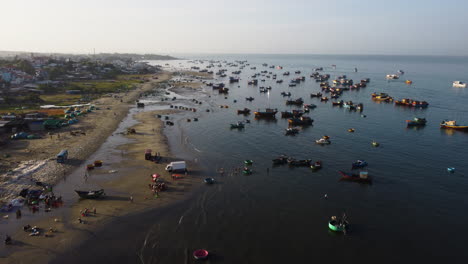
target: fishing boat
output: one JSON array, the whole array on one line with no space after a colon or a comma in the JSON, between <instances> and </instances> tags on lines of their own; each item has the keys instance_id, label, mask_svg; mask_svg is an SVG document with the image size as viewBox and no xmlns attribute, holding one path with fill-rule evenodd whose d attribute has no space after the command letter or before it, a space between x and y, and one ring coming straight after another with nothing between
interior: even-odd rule
<instances>
[{"instance_id":1,"label":"fishing boat","mask_svg":"<svg viewBox=\"0 0 468 264\"><path fill-rule=\"evenodd\" d=\"M290 97L291 95L291 93L289 92L281 92L281 95L284 97Z\"/></svg>"},{"instance_id":2,"label":"fishing boat","mask_svg":"<svg viewBox=\"0 0 468 264\"><path fill-rule=\"evenodd\" d=\"M368 163L366 161L362 160L358 160L352 163L352 169L361 168L368 166Z\"/></svg>"},{"instance_id":3,"label":"fishing boat","mask_svg":"<svg viewBox=\"0 0 468 264\"><path fill-rule=\"evenodd\" d=\"M193 252L193 254L194 258L198 260L202 260L207 258L209 256L209 252L207 250L203 249L198 249Z\"/></svg>"},{"instance_id":4,"label":"fishing boat","mask_svg":"<svg viewBox=\"0 0 468 264\"><path fill-rule=\"evenodd\" d=\"M253 160L244 160L244 164L248 165L252 165L253 164Z\"/></svg>"},{"instance_id":5,"label":"fishing boat","mask_svg":"<svg viewBox=\"0 0 468 264\"><path fill-rule=\"evenodd\" d=\"M252 97L246 97L246 100L248 101L252 101L255 99Z\"/></svg>"},{"instance_id":6,"label":"fishing boat","mask_svg":"<svg viewBox=\"0 0 468 264\"><path fill-rule=\"evenodd\" d=\"M327 102L329 100L328 97L321 97L320 100L321 101Z\"/></svg>"},{"instance_id":7,"label":"fishing boat","mask_svg":"<svg viewBox=\"0 0 468 264\"><path fill-rule=\"evenodd\" d=\"M276 113L278 112L277 109L266 108L265 111L261 111L259 110L255 112L254 111L255 117L260 118L275 118Z\"/></svg>"},{"instance_id":8,"label":"fishing boat","mask_svg":"<svg viewBox=\"0 0 468 264\"><path fill-rule=\"evenodd\" d=\"M293 117L293 118L288 119L288 123L293 126L305 126L312 125L312 124L314 120L309 117L303 116L302 116L298 118Z\"/></svg>"},{"instance_id":9,"label":"fishing boat","mask_svg":"<svg viewBox=\"0 0 468 264\"><path fill-rule=\"evenodd\" d=\"M292 100L288 100L286 101L286 105L302 105L304 101L303 100L302 98L297 98L299 99Z\"/></svg>"},{"instance_id":10,"label":"fishing boat","mask_svg":"<svg viewBox=\"0 0 468 264\"><path fill-rule=\"evenodd\" d=\"M369 177L367 172L362 171L358 174L354 174L348 173L341 171L339 171L339 174L342 176L340 180L343 181L351 181L366 184L371 184L372 182L371 178Z\"/></svg>"},{"instance_id":11,"label":"fishing boat","mask_svg":"<svg viewBox=\"0 0 468 264\"><path fill-rule=\"evenodd\" d=\"M458 88L466 88L467 84L461 81L454 81L453 83L453 87Z\"/></svg>"},{"instance_id":12,"label":"fishing boat","mask_svg":"<svg viewBox=\"0 0 468 264\"><path fill-rule=\"evenodd\" d=\"M242 129L246 126L242 123L244 122L238 122L235 124L230 124L231 129Z\"/></svg>"},{"instance_id":13,"label":"fishing boat","mask_svg":"<svg viewBox=\"0 0 468 264\"><path fill-rule=\"evenodd\" d=\"M440 124L441 128L451 129L462 130L467 130L468 132L468 126L466 126L458 125L455 120L443 120Z\"/></svg>"},{"instance_id":14,"label":"fishing boat","mask_svg":"<svg viewBox=\"0 0 468 264\"><path fill-rule=\"evenodd\" d=\"M428 106L429 104L425 101L421 101L410 99L405 98L405 99L395 101L395 105L403 106L414 107L420 107L424 108Z\"/></svg>"},{"instance_id":15,"label":"fishing boat","mask_svg":"<svg viewBox=\"0 0 468 264\"><path fill-rule=\"evenodd\" d=\"M346 218L344 213L342 218L338 220L336 216L332 216L328 223L328 225L329 229L335 232L341 232L346 233L346 231L348 228L349 224Z\"/></svg>"},{"instance_id":16,"label":"fishing boat","mask_svg":"<svg viewBox=\"0 0 468 264\"><path fill-rule=\"evenodd\" d=\"M94 167L102 167L103 163L104 162L100 160L96 160L95 162L94 160Z\"/></svg>"},{"instance_id":17,"label":"fishing boat","mask_svg":"<svg viewBox=\"0 0 468 264\"><path fill-rule=\"evenodd\" d=\"M252 174L252 170L247 168L244 168L242 172L244 172L242 173L248 175Z\"/></svg>"},{"instance_id":18,"label":"fishing boat","mask_svg":"<svg viewBox=\"0 0 468 264\"><path fill-rule=\"evenodd\" d=\"M341 101L332 102L332 106L343 106L344 102L343 100L339 100Z\"/></svg>"},{"instance_id":19,"label":"fishing boat","mask_svg":"<svg viewBox=\"0 0 468 264\"><path fill-rule=\"evenodd\" d=\"M215 183L215 179L213 178L205 178L204 181L204 183L209 184L214 184Z\"/></svg>"},{"instance_id":20,"label":"fishing boat","mask_svg":"<svg viewBox=\"0 0 468 264\"><path fill-rule=\"evenodd\" d=\"M323 136L323 137L315 141L317 143L315 144L326 145L331 144L331 141L328 139L331 137L327 136Z\"/></svg>"},{"instance_id":21,"label":"fishing boat","mask_svg":"<svg viewBox=\"0 0 468 264\"><path fill-rule=\"evenodd\" d=\"M75 191L81 198L86 199L96 199L101 197L105 195L104 189L99 189L101 190L89 191L83 191L75 190Z\"/></svg>"},{"instance_id":22,"label":"fishing boat","mask_svg":"<svg viewBox=\"0 0 468 264\"><path fill-rule=\"evenodd\" d=\"M250 109L246 108L245 108L241 110L237 110L237 114L249 115L250 113Z\"/></svg>"},{"instance_id":23,"label":"fishing boat","mask_svg":"<svg viewBox=\"0 0 468 264\"><path fill-rule=\"evenodd\" d=\"M299 129L295 128L287 128L285 134L286 135L297 135L295 134L299 133Z\"/></svg>"},{"instance_id":24,"label":"fishing boat","mask_svg":"<svg viewBox=\"0 0 468 264\"><path fill-rule=\"evenodd\" d=\"M375 141L374 141L373 140L371 144L373 145L371 146L377 147L381 145L377 142Z\"/></svg>"},{"instance_id":25,"label":"fishing boat","mask_svg":"<svg viewBox=\"0 0 468 264\"><path fill-rule=\"evenodd\" d=\"M406 120L407 124L407 127L418 126L425 126L427 121L426 120L425 118L420 118L416 117L412 120Z\"/></svg>"},{"instance_id":26,"label":"fishing boat","mask_svg":"<svg viewBox=\"0 0 468 264\"><path fill-rule=\"evenodd\" d=\"M314 93L310 94L310 97L313 98L315 97L318 98L322 97L322 93L318 92L316 93Z\"/></svg>"},{"instance_id":27,"label":"fishing boat","mask_svg":"<svg viewBox=\"0 0 468 264\"><path fill-rule=\"evenodd\" d=\"M447 171L451 173L454 173L455 172L455 168L454 167L451 167L447 168Z\"/></svg>"},{"instance_id":28,"label":"fishing boat","mask_svg":"<svg viewBox=\"0 0 468 264\"><path fill-rule=\"evenodd\" d=\"M288 161L288 157L284 155L282 155L272 160L273 164L275 165L279 165L286 164Z\"/></svg>"},{"instance_id":29,"label":"fishing boat","mask_svg":"<svg viewBox=\"0 0 468 264\"><path fill-rule=\"evenodd\" d=\"M371 95L373 100L376 101L382 101L389 102L393 101L393 98L388 95L389 94L384 93L376 94L377 93L372 93Z\"/></svg>"},{"instance_id":30,"label":"fishing boat","mask_svg":"<svg viewBox=\"0 0 468 264\"><path fill-rule=\"evenodd\" d=\"M347 130L348 132L353 133L355 132L355 129L353 128L351 128Z\"/></svg>"},{"instance_id":31,"label":"fishing boat","mask_svg":"<svg viewBox=\"0 0 468 264\"><path fill-rule=\"evenodd\" d=\"M411 80L406 80L405 83L409 85L413 83L412 82Z\"/></svg>"},{"instance_id":32,"label":"fishing boat","mask_svg":"<svg viewBox=\"0 0 468 264\"><path fill-rule=\"evenodd\" d=\"M299 167L301 166L305 166L309 167L311 163L311 160L309 159L301 160L297 160L293 158L288 158L287 161L288 165L291 166Z\"/></svg>"},{"instance_id":33,"label":"fishing boat","mask_svg":"<svg viewBox=\"0 0 468 264\"><path fill-rule=\"evenodd\" d=\"M314 162L311 166L310 165L311 169L316 170L318 170L322 168L322 163L321 161L318 161Z\"/></svg>"},{"instance_id":34,"label":"fishing boat","mask_svg":"<svg viewBox=\"0 0 468 264\"><path fill-rule=\"evenodd\" d=\"M387 76L386 74L386 79L391 80L395 79L399 79L399 76L395 74L388 74Z\"/></svg>"}]
</instances>

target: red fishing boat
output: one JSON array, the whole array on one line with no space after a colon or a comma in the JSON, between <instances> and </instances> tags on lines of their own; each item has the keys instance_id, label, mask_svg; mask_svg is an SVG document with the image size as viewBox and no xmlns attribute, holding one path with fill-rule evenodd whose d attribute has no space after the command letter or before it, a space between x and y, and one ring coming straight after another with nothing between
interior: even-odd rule
<instances>
[{"instance_id":1,"label":"red fishing boat","mask_svg":"<svg viewBox=\"0 0 468 264\"><path fill-rule=\"evenodd\" d=\"M368 176L367 172L360 172L360 174L354 174L343 172L344 171L339 171L340 175L342 176L340 180L345 181L350 181L357 182L365 184L371 184L372 182L371 178Z\"/></svg>"},{"instance_id":2,"label":"red fishing boat","mask_svg":"<svg viewBox=\"0 0 468 264\"><path fill-rule=\"evenodd\" d=\"M209 253L207 250L203 249L198 249L193 252L193 254L194 258L198 260L206 259L208 257Z\"/></svg>"}]
</instances>

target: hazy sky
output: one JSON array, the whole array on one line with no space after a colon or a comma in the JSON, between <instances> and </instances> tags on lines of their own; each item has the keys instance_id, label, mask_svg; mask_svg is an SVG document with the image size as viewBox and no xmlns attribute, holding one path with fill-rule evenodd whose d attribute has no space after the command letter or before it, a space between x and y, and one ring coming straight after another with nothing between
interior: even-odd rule
<instances>
[{"instance_id":1,"label":"hazy sky","mask_svg":"<svg viewBox=\"0 0 468 264\"><path fill-rule=\"evenodd\" d=\"M468 55L468 0L268 0L163 0L0 0L0 50L21 51L91 53L95 47L96 52L126 52L171 54L178 53L293 53L332 54L403 54Z\"/></svg>"}]
</instances>

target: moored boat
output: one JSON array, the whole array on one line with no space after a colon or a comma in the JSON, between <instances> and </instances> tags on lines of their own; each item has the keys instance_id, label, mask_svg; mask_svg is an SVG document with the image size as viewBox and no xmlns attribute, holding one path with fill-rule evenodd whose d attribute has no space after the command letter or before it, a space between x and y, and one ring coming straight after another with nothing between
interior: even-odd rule
<instances>
[{"instance_id":1,"label":"moored boat","mask_svg":"<svg viewBox=\"0 0 468 264\"><path fill-rule=\"evenodd\" d=\"M412 120L406 120L407 124L408 127L415 126L425 126L427 121L426 120L425 118L420 118L416 117Z\"/></svg>"},{"instance_id":2,"label":"moored boat","mask_svg":"<svg viewBox=\"0 0 468 264\"><path fill-rule=\"evenodd\" d=\"M237 110L237 114L249 115L250 113L250 109L246 108L245 108L241 110Z\"/></svg>"},{"instance_id":3,"label":"moored boat","mask_svg":"<svg viewBox=\"0 0 468 264\"><path fill-rule=\"evenodd\" d=\"M339 174L342 176L340 180L345 181L350 181L362 183L367 184L371 184L372 182L371 178L369 177L367 172L362 171L358 174L354 174L348 173L341 171L339 171Z\"/></svg>"},{"instance_id":4,"label":"moored boat","mask_svg":"<svg viewBox=\"0 0 468 264\"><path fill-rule=\"evenodd\" d=\"M299 133L299 129L295 128L287 128L285 134L286 135L297 135L295 134Z\"/></svg>"},{"instance_id":5,"label":"moored boat","mask_svg":"<svg viewBox=\"0 0 468 264\"><path fill-rule=\"evenodd\" d=\"M253 160L244 160L244 164L248 165L252 165L253 164Z\"/></svg>"},{"instance_id":6,"label":"moored boat","mask_svg":"<svg viewBox=\"0 0 468 264\"><path fill-rule=\"evenodd\" d=\"M86 199L96 199L101 197L105 195L104 189L99 189L101 190L87 191L83 191L75 190L75 191L81 198Z\"/></svg>"},{"instance_id":7,"label":"moored boat","mask_svg":"<svg viewBox=\"0 0 468 264\"><path fill-rule=\"evenodd\" d=\"M454 81L453 83L453 87L458 88L466 88L467 84L461 81Z\"/></svg>"},{"instance_id":8,"label":"moored boat","mask_svg":"<svg viewBox=\"0 0 468 264\"><path fill-rule=\"evenodd\" d=\"M286 164L288 161L288 157L284 155L282 155L272 160L273 164L275 165L279 165Z\"/></svg>"},{"instance_id":9,"label":"moored boat","mask_svg":"<svg viewBox=\"0 0 468 264\"><path fill-rule=\"evenodd\" d=\"M288 119L288 123L293 126L303 126L312 125L312 124L314 120L309 117L303 116L302 116L298 118L293 117L293 118Z\"/></svg>"},{"instance_id":10,"label":"moored boat","mask_svg":"<svg viewBox=\"0 0 468 264\"><path fill-rule=\"evenodd\" d=\"M458 125L455 120L444 120L440 123L440 127L443 128L452 129L463 130L467 130L468 132L468 126Z\"/></svg>"},{"instance_id":11,"label":"moored boat","mask_svg":"<svg viewBox=\"0 0 468 264\"><path fill-rule=\"evenodd\" d=\"M289 166L294 166L298 167L303 166L310 166L311 162L311 160L309 159L301 160L297 160L293 158L289 158L288 157L287 162Z\"/></svg>"},{"instance_id":12,"label":"moored boat","mask_svg":"<svg viewBox=\"0 0 468 264\"><path fill-rule=\"evenodd\" d=\"M311 166L310 165L311 169L316 170L318 170L322 168L322 163L321 161L318 161L314 162Z\"/></svg>"},{"instance_id":13,"label":"moored boat","mask_svg":"<svg viewBox=\"0 0 468 264\"><path fill-rule=\"evenodd\" d=\"M368 166L368 163L366 161L362 160L358 160L352 163L352 169L361 168Z\"/></svg>"},{"instance_id":14,"label":"moored boat","mask_svg":"<svg viewBox=\"0 0 468 264\"><path fill-rule=\"evenodd\" d=\"M261 111L259 110L255 112L254 111L255 117L260 118L275 118L276 113L278 112L277 109L266 108L265 111Z\"/></svg>"},{"instance_id":15,"label":"moored boat","mask_svg":"<svg viewBox=\"0 0 468 264\"><path fill-rule=\"evenodd\" d=\"M242 129L246 126L242 123L244 122L238 122L235 124L230 124L231 129Z\"/></svg>"}]
</instances>

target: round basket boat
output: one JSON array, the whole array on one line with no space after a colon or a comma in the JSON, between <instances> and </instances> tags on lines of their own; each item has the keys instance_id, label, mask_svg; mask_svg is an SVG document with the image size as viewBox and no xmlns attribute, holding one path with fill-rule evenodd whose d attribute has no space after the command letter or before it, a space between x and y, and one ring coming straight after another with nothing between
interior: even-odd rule
<instances>
[{"instance_id":1,"label":"round basket boat","mask_svg":"<svg viewBox=\"0 0 468 264\"><path fill-rule=\"evenodd\" d=\"M193 252L193 254L194 258L198 260L206 259L208 257L209 253L207 250L203 249L198 249Z\"/></svg>"}]
</instances>

